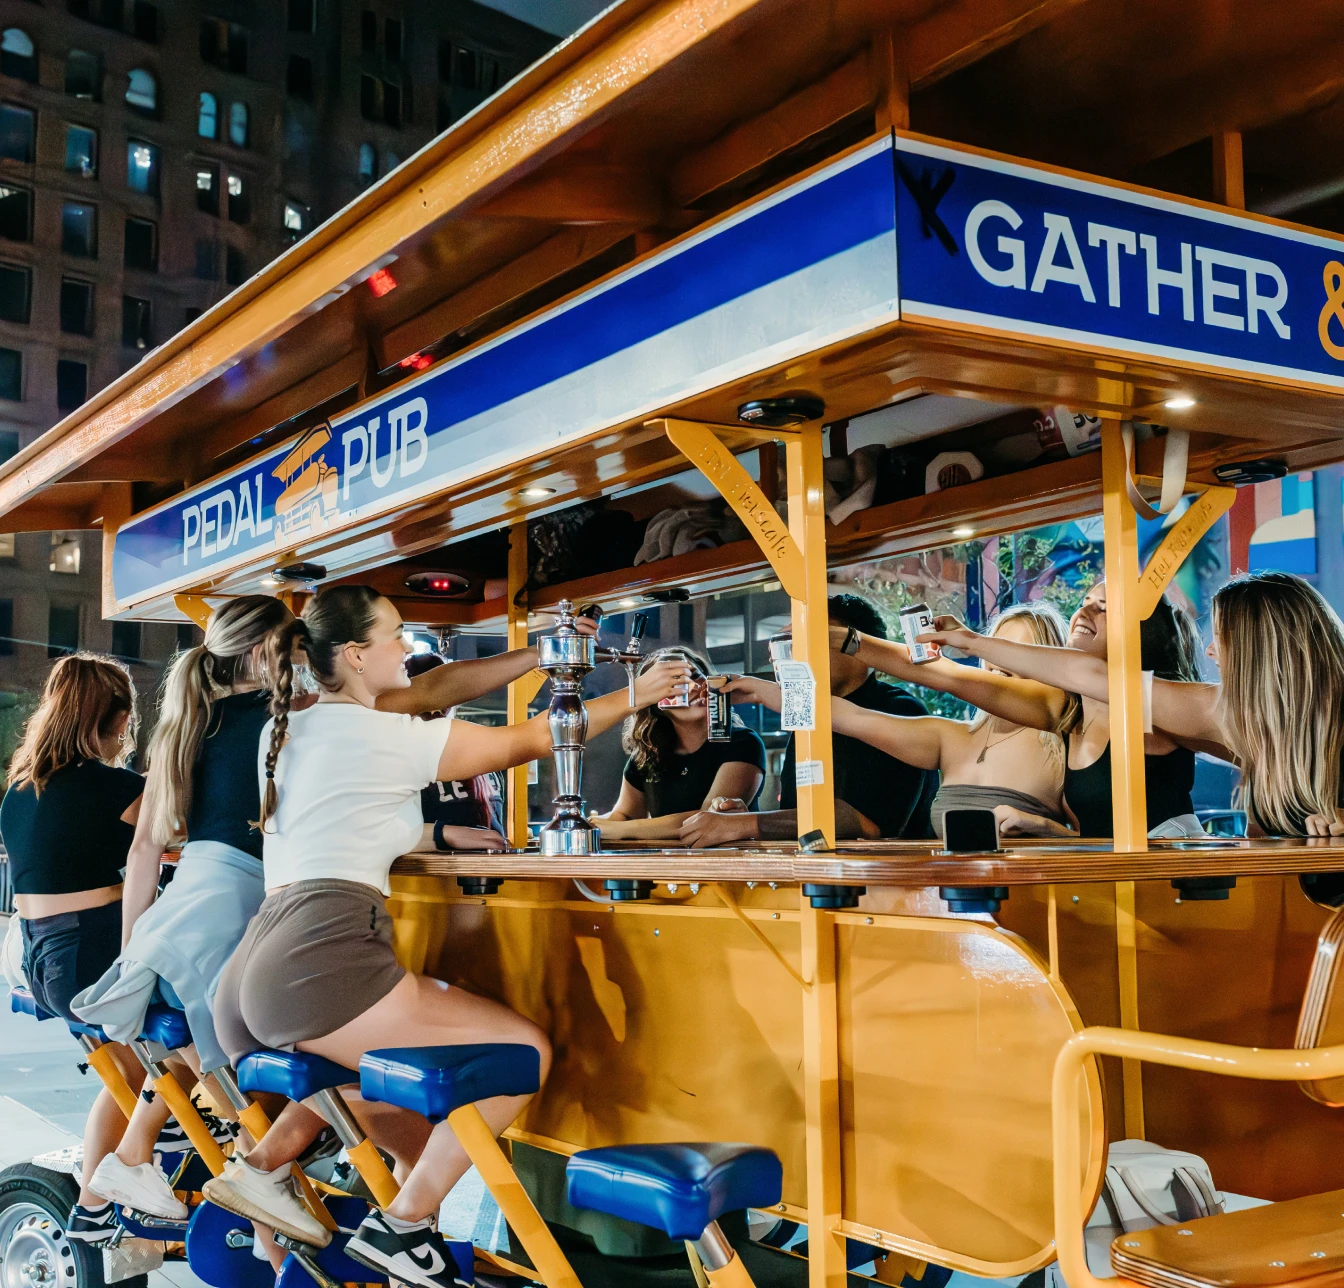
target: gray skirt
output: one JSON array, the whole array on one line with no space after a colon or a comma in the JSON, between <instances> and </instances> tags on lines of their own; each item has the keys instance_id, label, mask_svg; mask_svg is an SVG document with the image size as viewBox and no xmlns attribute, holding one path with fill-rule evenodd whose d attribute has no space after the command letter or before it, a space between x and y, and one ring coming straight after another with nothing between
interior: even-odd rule
<instances>
[{"instance_id":1,"label":"gray skirt","mask_svg":"<svg viewBox=\"0 0 1344 1288\"><path fill-rule=\"evenodd\" d=\"M340 880L298 881L267 897L220 977L214 1004L215 1029L233 1064L258 1048L292 1049L295 1044L335 1032L387 996L406 972L396 961L392 943L392 921L380 891L364 884Z\"/></svg>"}]
</instances>

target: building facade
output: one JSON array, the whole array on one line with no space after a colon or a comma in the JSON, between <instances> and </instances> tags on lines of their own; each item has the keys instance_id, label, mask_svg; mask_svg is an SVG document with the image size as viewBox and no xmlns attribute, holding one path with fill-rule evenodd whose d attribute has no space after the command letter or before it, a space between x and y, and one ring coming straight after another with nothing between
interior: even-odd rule
<instances>
[{"instance_id":1,"label":"building facade","mask_svg":"<svg viewBox=\"0 0 1344 1288\"><path fill-rule=\"evenodd\" d=\"M432 6L380 0L0 0L0 461L10 457L548 50L556 37L468 0L437 0ZM99 611L101 535L89 532L0 536L0 691L31 692L40 684L52 655L77 647L109 651L141 663L137 678L149 683L190 628L103 622Z\"/></svg>"}]
</instances>

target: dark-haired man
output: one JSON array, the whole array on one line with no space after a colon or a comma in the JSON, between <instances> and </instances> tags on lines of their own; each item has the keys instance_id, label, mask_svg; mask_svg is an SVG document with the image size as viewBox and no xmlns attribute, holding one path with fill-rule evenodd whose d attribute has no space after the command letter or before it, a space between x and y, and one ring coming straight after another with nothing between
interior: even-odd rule
<instances>
[{"instance_id":1,"label":"dark-haired man","mask_svg":"<svg viewBox=\"0 0 1344 1288\"><path fill-rule=\"evenodd\" d=\"M833 735L832 747L837 838L925 838L932 835L929 812L938 784L937 772L920 770L849 736ZM759 839L774 840L797 839L796 741L790 739L782 772L780 810L759 813L702 811L687 818L679 831L681 842L697 848ZM872 669L834 647L830 652L830 685L832 696L844 697L862 707L905 716L928 715L926 707L905 689L879 679ZM886 639L886 626L873 604L855 594L838 594L827 601L830 623Z\"/></svg>"}]
</instances>

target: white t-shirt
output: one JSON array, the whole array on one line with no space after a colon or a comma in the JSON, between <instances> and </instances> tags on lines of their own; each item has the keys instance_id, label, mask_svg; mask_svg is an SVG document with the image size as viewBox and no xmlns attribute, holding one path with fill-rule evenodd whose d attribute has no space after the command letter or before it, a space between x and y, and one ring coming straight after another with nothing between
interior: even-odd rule
<instances>
[{"instance_id":1,"label":"white t-shirt","mask_svg":"<svg viewBox=\"0 0 1344 1288\"><path fill-rule=\"evenodd\" d=\"M264 882L268 890L301 880L338 879L367 884L389 893L388 874L394 860L415 848L422 834L421 789L438 780L438 765L452 726L451 719L424 721L408 715L375 711L355 703L322 702L290 716L287 739L279 754L275 771L279 805L263 834ZM265 765L273 721L263 728L258 754L258 774L263 794L265 790Z\"/></svg>"}]
</instances>

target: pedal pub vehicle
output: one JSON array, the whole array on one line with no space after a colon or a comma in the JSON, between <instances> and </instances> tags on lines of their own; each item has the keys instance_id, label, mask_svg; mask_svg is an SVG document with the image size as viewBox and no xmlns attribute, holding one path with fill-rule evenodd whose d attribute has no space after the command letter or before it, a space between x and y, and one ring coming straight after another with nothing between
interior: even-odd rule
<instances>
[{"instance_id":1,"label":"pedal pub vehicle","mask_svg":"<svg viewBox=\"0 0 1344 1288\"><path fill-rule=\"evenodd\" d=\"M1243 141L1273 211L1338 200L1340 15L1336 6L1045 0L626 0L605 13L0 468L0 529L102 529L106 617L199 622L230 595L269 590L298 597L343 579L375 584L415 626L501 631L522 646L531 614L591 600L608 607L777 582L792 598L793 654L816 682L812 727L796 732L799 847L774 842L710 850L528 845L526 769L511 772L508 852L406 855L392 875L399 956L410 968L496 996L549 1031L557 1054L548 1083L497 1149L455 1118L518 1238L492 1256L549 1284L634 1282L691 1238L685 1273L720 1283L940 1283L947 1270L1004 1280L1059 1263L1072 1288L1092 1288L1082 1243L1113 1143L1144 1139L1203 1155L1222 1188L1274 1203L1124 1235L1110 1252L1121 1277L1152 1285L1334 1283L1344 1268L1341 1147L1331 913L1301 892L1301 874L1344 870L1344 848L1322 839L1147 840L1138 630L1194 543L1234 504L1237 484L1344 460L1344 237L1246 210ZM828 568L1101 513L1104 522L1114 841L1021 841L991 855L947 855L938 842L835 839L826 599ZM1099 451L1065 452L825 519L823 465L859 427L885 445L991 443L1006 408L1066 407L1098 421ZM747 538L544 586L529 585L526 522L589 500L645 518L688 469L723 496ZM1166 513L1192 497L1143 568L1135 512ZM535 673L510 687L509 720L524 719L542 681ZM401 1093L434 1117L464 1110L419 1088Z\"/></svg>"}]
</instances>

